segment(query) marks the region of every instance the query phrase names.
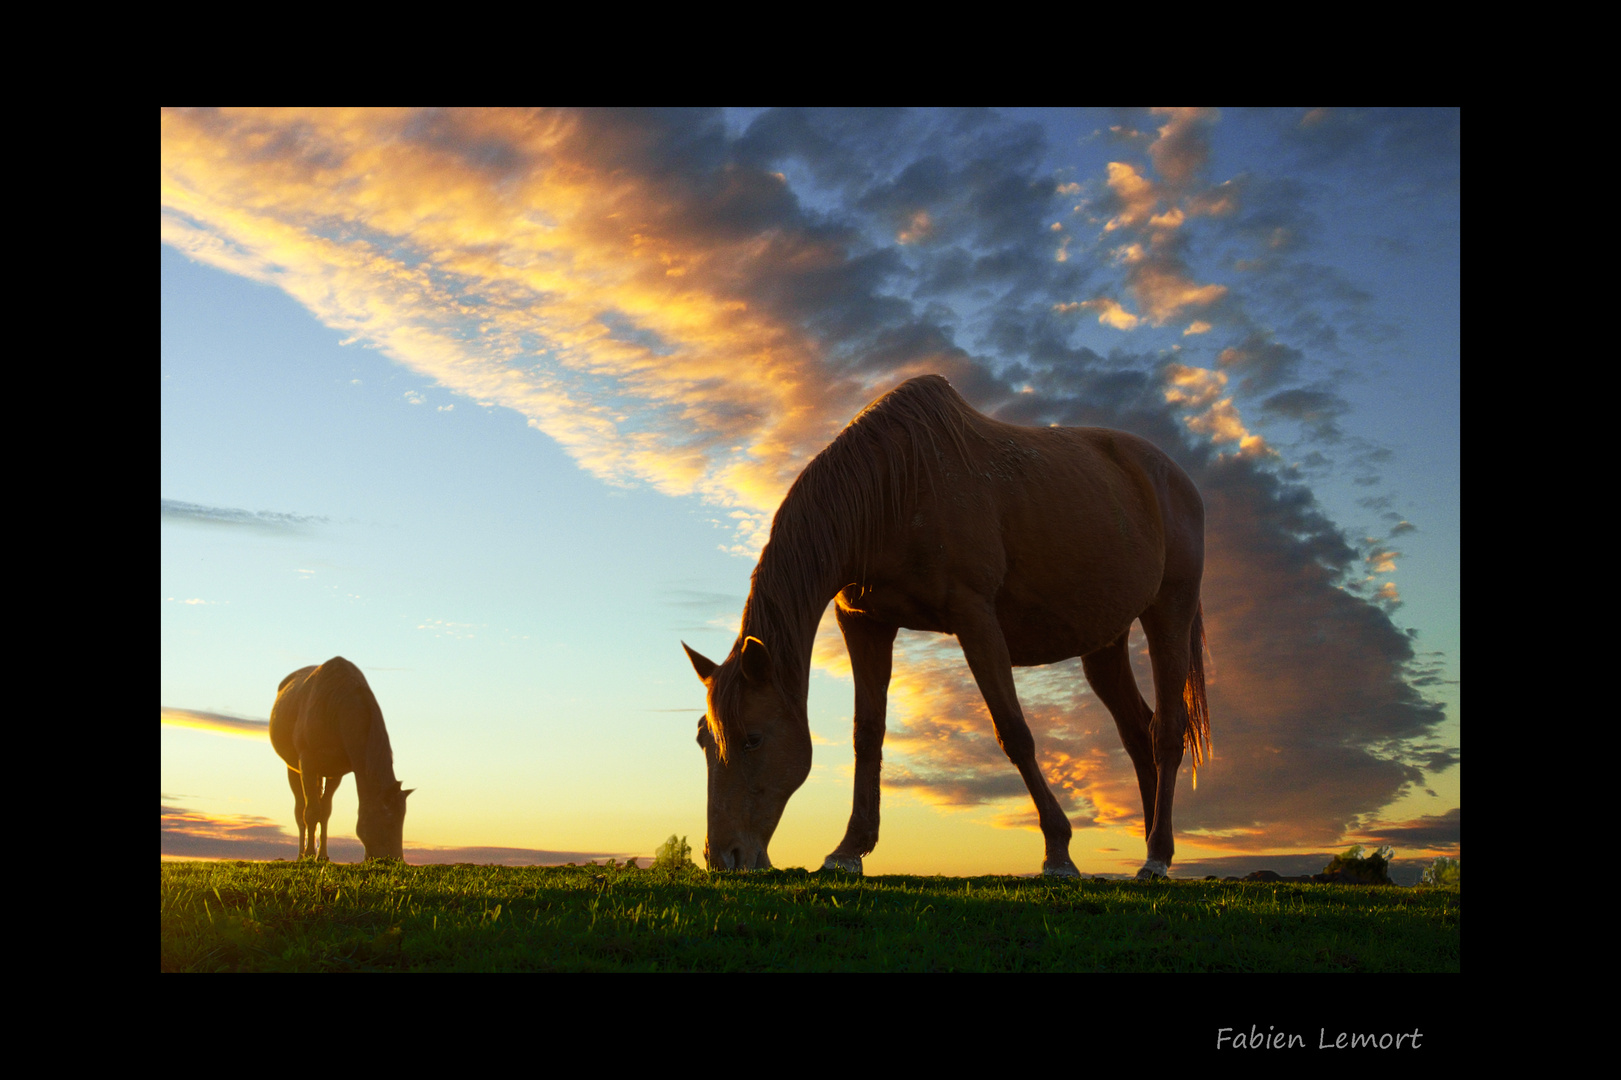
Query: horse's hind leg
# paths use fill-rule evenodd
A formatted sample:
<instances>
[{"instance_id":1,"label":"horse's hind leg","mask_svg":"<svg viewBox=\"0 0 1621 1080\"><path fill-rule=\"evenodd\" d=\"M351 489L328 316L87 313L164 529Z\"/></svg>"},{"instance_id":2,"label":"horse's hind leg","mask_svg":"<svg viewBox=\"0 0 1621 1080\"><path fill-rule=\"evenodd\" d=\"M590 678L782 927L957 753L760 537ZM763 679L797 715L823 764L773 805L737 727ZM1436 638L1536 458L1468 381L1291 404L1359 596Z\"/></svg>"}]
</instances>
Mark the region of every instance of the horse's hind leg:
<instances>
[{"instance_id":1,"label":"horse's hind leg","mask_svg":"<svg viewBox=\"0 0 1621 1080\"><path fill-rule=\"evenodd\" d=\"M306 850L306 835L305 811L306 803L302 783L302 777L298 771L290 767L287 770L287 776L290 787L295 797L295 819L297 823L299 836L298 847L298 857L301 858L308 854Z\"/></svg>"},{"instance_id":2,"label":"horse's hind leg","mask_svg":"<svg viewBox=\"0 0 1621 1080\"><path fill-rule=\"evenodd\" d=\"M897 628L870 619L859 613L836 606L835 611L851 661L855 693L853 742L855 758L852 812L845 836L836 849L824 860L823 869L840 869L859 874L863 869L863 857L874 849L878 841L880 818L880 779L883 741L886 727L887 691L892 671L892 650Z\"/></svg>"},{"instance_id":3,"label":"horse's hind leg","mask_svg":"<svg viewBox=\"0 0 1621 1080\"><path fill-rule=\"evenodd\" d=\"M1068 851L1073 828L1037 765L1033 738L1018 701L1007 644L990 604L984 604L971 610L952 613L958 640L991 714L1000 746L1018 769L1035 804L1045 841L1044 876L1079 877Z\"/></svg>"},{"instance_id":4,"label":"horse's hind leg","mask_svg":"<svg viewBox=\"0 0 1621 1080\"><path fill-rule=\"evenodd\" d=\"M322 814L323 799L322 779L312 767L306 767L299 775L303 799L303 812L301 832L304 836L304 854L320 860L326 860L325 829L325 820ZM317 852L316 839L319 831L320 845ZM330 814L330 799L325 804Z\"/></svg>"},{"instance_id":5,"label":"horse's hind leg","mask_svg":"<svg viewBox=\"0 0 1621 1080\"><path fill-rule=\"evenodd\" d=\"M1136 772L1144 814L1144 834L1146 839L1152 828L1155 808L1158 777L1151 735L1152 711L1140 693L1129 657L1129 626L1116 642L1083 657L1082 664L1088 682L1099 699L1109 710Z\"/></svg>"},{"instance_id":6,"label":"horse's hind leg","mask_svg":"<svg viewBox=\"0 0 1621 1080\"><path fill-rule=\"evenodd\" d=\"M1138 877L1166 875L1174 854L1173 807L1175 785L1188 733L1189 715L1185 696L1193 660L1191 646L1199 603L1197 590L1166 593L1140 617L1150 649L1156 698L1156 711L1150 732L1156 767L1156 796L1148 838L1148 859Z\"/></svg>"}]
</instances>

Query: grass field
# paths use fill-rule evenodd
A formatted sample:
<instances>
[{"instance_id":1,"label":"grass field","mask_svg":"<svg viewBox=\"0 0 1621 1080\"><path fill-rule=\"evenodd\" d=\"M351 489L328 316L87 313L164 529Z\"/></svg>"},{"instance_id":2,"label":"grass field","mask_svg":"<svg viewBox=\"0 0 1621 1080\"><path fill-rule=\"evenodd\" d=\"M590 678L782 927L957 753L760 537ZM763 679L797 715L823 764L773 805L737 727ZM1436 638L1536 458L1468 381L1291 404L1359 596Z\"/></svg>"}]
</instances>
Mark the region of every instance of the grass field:
<instances>
[{"instance_id":1,"label":"grass field","mask_svg":"<svg viewBox=\"0 0 1621 1080\"><path fill-rule=\"evenodd\" d=\"M1363 886L1199 881L1050 881L1029 878L853 877L839 873L779 870L742 874L609 868L259 862L160 862L161 971L1070 971L1459 972L1460 968L1460 890Z\"/></svg>"}]
</instances>

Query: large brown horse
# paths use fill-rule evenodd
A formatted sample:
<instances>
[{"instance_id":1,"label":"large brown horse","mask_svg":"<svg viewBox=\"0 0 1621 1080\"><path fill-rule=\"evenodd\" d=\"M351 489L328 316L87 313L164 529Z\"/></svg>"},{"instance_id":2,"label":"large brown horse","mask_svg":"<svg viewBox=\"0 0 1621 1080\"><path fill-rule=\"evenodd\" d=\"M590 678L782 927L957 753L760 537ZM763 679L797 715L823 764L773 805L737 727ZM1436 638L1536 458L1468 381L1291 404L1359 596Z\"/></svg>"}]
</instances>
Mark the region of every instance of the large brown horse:
<instances>
[{"instance_id":1,"label":"large brown horse","mask_svg":"<svg viewBox=\"0 0 1621 1080\"><path fill-rule=\"evenodd\" d=\"M288 780L295 797L295 816L298 820L300 855L327 860L327 830L333 795L345 773L354 772L360 799L356 831L368 858L403 858L403 825L407 798L414 789L404 790L394 774L392 752L382 713L362 672L343 657L335 657L321 665L302 668L282 679L270 717L270 736L274 749L286 764Z\"/></svg>"},{"instance_id":2,"label":"large brown horse","mask_svg":"<svg viewBox=\"0 0 1621 1080\"><path fill-rule=\"evenodd\" d=\"M1028 428L1001 423L977 413L938 375L908 380L864 409L801 473L782 502L754 574L737 642L719 665L684 646L707 691L707 712L697 734L708 764L707 862L711 868L769 868L767 847L788 799L807 778L812 756L806 705L814 632L830 599L846 643L855 683L853 808L847 833L823 865L857 872L878 841L881 754L894 638L901 627L956 635L992 718L998 741L1019 771L1035 803L1045 841L1044 874L1077 876L1068 851L1072 827L1041 773L1010 669L1081 657L1088 682L1112 714L1138 776L1149 856L1139 876L1165 875L1173 855L1172 800L1185 747L1199 766L1210 746L1202 654L1203 505L1191 480L1168 456L1138 436L1102 428ZM1158 712L1151 710L1138 691L1127 650L1130 625L1140 619L1148 640Z\"/></svg>"}]
</instances>

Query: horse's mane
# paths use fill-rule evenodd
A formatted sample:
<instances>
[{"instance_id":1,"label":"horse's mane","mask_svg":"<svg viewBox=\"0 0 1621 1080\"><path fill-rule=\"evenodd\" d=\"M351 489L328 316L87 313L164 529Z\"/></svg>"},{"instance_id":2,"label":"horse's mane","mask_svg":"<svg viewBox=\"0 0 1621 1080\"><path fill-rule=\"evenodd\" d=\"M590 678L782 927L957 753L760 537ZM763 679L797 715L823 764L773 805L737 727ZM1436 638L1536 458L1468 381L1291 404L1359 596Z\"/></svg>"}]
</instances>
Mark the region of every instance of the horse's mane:
<instances>
[{"instance_id":1,"label":"horse's mane","mask_svg":"<svg viewBox=\"0 0 1621 1080\"><path fill-rule=\"evenodd\" d=\"M739 635L713 690L721 725L710 724L723 758L731 738L739 736L736 705L743 681L739 656L750 636L767 645L777 685L792 700L802 700L815 628L830 597L828 580L848 564L856 566L857 581L831 583L834 592L848 584L860 584L869 557L905 512L908 495L922 485L932 486L943 467L972 460L978 437L970 421L978 415L940 375L929 375L910 379L868 405L806 467L790 487L773 520L770 536L753 573Z\"/></svg>"}]
</instances>

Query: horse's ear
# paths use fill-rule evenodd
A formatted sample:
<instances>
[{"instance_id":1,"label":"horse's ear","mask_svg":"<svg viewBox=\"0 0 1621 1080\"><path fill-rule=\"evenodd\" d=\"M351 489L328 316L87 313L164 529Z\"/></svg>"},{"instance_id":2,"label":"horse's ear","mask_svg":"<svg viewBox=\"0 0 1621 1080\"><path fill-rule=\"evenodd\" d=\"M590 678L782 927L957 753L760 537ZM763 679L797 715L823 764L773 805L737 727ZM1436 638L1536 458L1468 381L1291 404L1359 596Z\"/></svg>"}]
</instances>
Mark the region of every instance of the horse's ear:
<instances>
[{"instance_id":1,"label":"horse's ear","mask_svg":"<svg viewBox=\"0 0 1621 1080\"><path fill-rule=\"evenodd\" d=\"M683 641L682 646L686 652L700 680L706 684L710 682L717 667L715 663L689 647Z\"/></svg>"},{"instance_id":2,"label":"horse's ear","mask_svg":"<svg viewBox=\"0 0 1621 1080\"><path fill-rule=\"evenodd\" d=\"M407 797L411 794L418 789L403 789L401 793L402 794L402 798Z\"/></svg>"},{"instance_id":3,"label":"horse's ear","mask_svg":"<svg viewBox=\"0 0 1621 1080\"><path fill-rule=\"evenodd\" d=\"M765 682L770 679L772 664L771 657L765 645L760 639L750 636L745 639L741 653L744 675L750 682Z\"/></svg>"}]
</instances>

